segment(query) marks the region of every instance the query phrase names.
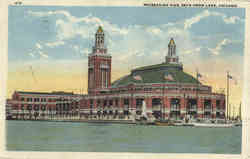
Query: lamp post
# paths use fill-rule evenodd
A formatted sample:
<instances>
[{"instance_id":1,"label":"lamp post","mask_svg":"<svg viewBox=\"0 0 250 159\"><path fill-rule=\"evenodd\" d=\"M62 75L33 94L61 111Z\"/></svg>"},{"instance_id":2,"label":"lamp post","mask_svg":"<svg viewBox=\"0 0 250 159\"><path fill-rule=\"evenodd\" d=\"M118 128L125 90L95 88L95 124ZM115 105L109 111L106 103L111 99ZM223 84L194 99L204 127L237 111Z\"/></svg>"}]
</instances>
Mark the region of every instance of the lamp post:
<instances>
[{"instance_id":1,"label":"lamp post","mask_svg":"<svg viewBox=\"0 0 250 159\"><path fill-rule=\"evenodd\" d=\"M186 94L184 92L183 96L184 100L184 106L183 104L184 107L185 112L186 110L186 97L185 99ZM183 117L185 120L186 115L186 111L185 113L185 116Z\"/></svg>"},{"instance_id":2,"label":"lamp post","mask_svg":"<svg viewBox=\"0 0 250 159\"><path fill-rule=\"evenodd\" d=\"M179 105L178 100L177 98L175 103L176 105L176 119L177 121L177 117L178 113L177 110L179 110ZM178 106L177 104L178 102Z\"/></svg>"}]
</instances>

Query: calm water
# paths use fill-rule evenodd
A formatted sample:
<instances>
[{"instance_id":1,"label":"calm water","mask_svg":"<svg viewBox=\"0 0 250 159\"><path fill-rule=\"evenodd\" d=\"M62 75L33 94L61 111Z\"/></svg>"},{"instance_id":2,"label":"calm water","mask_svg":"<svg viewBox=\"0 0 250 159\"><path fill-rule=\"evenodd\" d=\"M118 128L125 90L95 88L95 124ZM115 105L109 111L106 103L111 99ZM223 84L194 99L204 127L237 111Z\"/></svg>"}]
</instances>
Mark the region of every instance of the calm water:
<instances>
[{"instance_id":1,"label":"calm water","mask_svg":"<svg viewBox=\"0 0 250 159\"><path fill-rule=\"evenodd\" d=\"M233 128L202 128L180 127L164 127L135 125L111 124L69 123L71 122L50 122L28 121L7 121L7 149L13 151L26 151L24 150L33 151L68 151L91 152L143 152L166 153L216 153L237 154L241 153L241 127Z\"/></svg>"}]
</instances>

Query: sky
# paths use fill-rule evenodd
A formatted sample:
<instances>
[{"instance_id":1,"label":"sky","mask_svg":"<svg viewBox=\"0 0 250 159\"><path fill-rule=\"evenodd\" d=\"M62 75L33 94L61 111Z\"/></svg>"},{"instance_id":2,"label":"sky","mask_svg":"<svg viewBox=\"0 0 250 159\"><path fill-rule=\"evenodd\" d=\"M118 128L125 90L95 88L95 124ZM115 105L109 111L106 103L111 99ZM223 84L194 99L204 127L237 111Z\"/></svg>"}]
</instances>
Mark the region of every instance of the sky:
<instances>
[{"instance_id":1,"label":"sky","mask_svg":"<svg viewBox=\"0 0 250 159\"><path fill-rule=\"evenodd\" d=\"M237 107L241 100L242 94L243 70L245 10L240 8L220 9L183 8L145 7L92 7L32 6L9 6L8 43L8 98L15 90L34 91L68 91L78 93L86 93L87 89L87 64L88 56L94 44L94 35L99 25L102 26L105 33L105 44L108 49L108 53L112 55L112 81L121 77L129 73L131 69L142 66L157 64L163 62L167 53L167 46L171 37L175 40L178 55L184 67L184 71L195 76L196 69L202 76L201 83L212 86L214 92L221 92L221 90L226 89L226 72L229 71L233 78L230 82L230 103Z\"/></svg>"}]
</instances>

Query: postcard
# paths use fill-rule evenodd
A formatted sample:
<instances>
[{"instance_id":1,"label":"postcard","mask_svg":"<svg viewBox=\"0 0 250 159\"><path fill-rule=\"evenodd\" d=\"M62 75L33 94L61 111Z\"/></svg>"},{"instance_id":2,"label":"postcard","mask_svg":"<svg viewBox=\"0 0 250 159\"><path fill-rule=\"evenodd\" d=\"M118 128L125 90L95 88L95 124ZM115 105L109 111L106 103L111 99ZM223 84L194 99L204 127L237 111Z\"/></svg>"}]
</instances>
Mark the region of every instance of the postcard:
<instances>
[{"instance_id":1,"label":"postcard","mask_svg":"<svg viewBox=\"0 0 250 159\"><path fill-rule=\"evenodd\" d=\"M249 158L249 139L248 134L249 126L249 73L248 69L249 49L249 13L248 2L222 1L143 1L137 2L125 1L121 2L87 1L76 2L56 1L47 2L37 1L10 1L5 7L1 25L3 29L2 62L2 105L4 109L2 113L3 131L3 157L14 158L124 158L132 157L141 158Z\"/></svg>"}]
</instances>

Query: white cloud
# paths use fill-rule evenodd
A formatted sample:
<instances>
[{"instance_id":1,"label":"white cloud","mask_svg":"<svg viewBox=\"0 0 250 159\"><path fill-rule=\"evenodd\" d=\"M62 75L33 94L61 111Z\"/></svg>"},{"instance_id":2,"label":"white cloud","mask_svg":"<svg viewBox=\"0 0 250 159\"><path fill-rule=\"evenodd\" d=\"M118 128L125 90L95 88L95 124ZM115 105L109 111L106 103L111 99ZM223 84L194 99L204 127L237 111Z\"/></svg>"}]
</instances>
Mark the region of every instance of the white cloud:
<instances>
[{"instance_id":1,"label":"white cloud","mask_svg":"<svg viewBox=\"0 0 250 159\"><path fill-rule=\"evenodd\" d=\"M45 45L52 48L63 45L66 43L63 41L56 41L54 42L47 42Z\"/></svg>"},{"instance_id":2,"label":"white cloud","mask_svg":"<svg viewBox=\"0 0 250 159\"><path fill-rule=\"evenodd\" d=\"M48 58L49 56L45 53L41 51L38 51L38 52L40 56L40 57L44 58Z\"/></svg>"},{"instance_id":3,"label":"white cloud","mask_svg":"<svg viewBox=\"0 0 250 159\"><path fill-rule=\"evenodd\" d=\"M55 11L41 12L36 12L29 10L27 13L32 16L42 17L47 16L56 15L57 14L61 14L68 17L71 15L66 11L60 10L59 11Z\"/></svg>"},{"instance_id":4,"label":"white cloud","mask_svg":"<svg viewBox=\"0 0 250 159\"><path fill-rule=\"evenodd\" d=\"M56 26L58 30L57 36L59 40L69 39L74 37L77 35L83 36L81 37L85 38L89 38L95 33L97 25L98 26L103 26L108 33L114 35L112 36L121 35L127 35L129 30L125 28L121 28L116 25L104 20L101 20L100 18L90 15L83 17L79 18L71 15L68 11L60 10L58 11L38 12L28 11L29 15L38 17L51 16L59 15L63 16L56 20Z\"/></svg>"},{"instance_id":5,"label":"white cloud","mask_svg":"<svg viewBox=\"0 0 250 159\"><path fill-rule=\"evenodd\" d=\"M84 56L88 56L91 52L88 48L84 48L84 49L80 51L80 55L81 54Z\"/></svg>"},{"instance_id":6,"label":"white cloud","mask_svg":"<svg viewBox=\"0 0 250 159\"><path fill-rule=\"evenodd\" d=\"M145 53L143 49L139 50L133 49L129 49L129 50L125 52L121 52L121 53L114 56L114 60L115 59L120 62L131 62L131 60L135 60L136 58L140 58L145 55Z\"/></svg>"},{"instance_id":7,"label":"white cloud","mask_svg":"<svg viewBox=\"0 0 250 159\"><path fill-rule=\"evenodd\" d=\"M73 48L76 52L77 51L79 50L79 46L78 45L74 45Z\"/></svg>"},{"instance_id":8,"label":"white cloud","mask_svg":"<svg viewBox=\"0 0 250 159\"><path fill-rule=\"evenodd\" d=\"M201 48L199 47L197 48L184 50L183 53L186 54L191 54L200 53Z\"/></svg>"},{"instance_id":9,"label":"white cloud","mask_svg":"<svg viewBox=\"0 0 250 159\"><path fill-rule=\"evenodd\" d=\"M174 36L180 36L187 33L186 31L180 28L174 27L170 28L169 28L167 32L169 35Z\"/></svg>"},{"instance_id":10,"label":"white cloud","mask_svg":"<svg viewBox=\"0 0 250 159\"><path fill-rule=\"evenodd\" d=\"M223 46L227 46L225 45L229 44L233 42L229 39L224 39L218 43L215 48L208 48L209 51L214 55L219 55L221 50L222 50Z\"/></svg>"},{"instance_id":11,"label":"white cloud","mask_svg":"<svg viewBox=\"0 0 250 159\"><path fill-rule=\"evenodd\" d=\"M199 14L198 14L195 16L189 19L186 19L184 23L184 29L188 29L191 28L192 25L199 22L200 20L206 17L210 16L210 12L207 10L205 10L205 11Z\"/></svg>"},{"instance_id":12,"label":"white cloud","mask_svg":"<svg viewBox=\"0 0 250 159\"><path fill-rule=\"evenodd\" d=\"M229 17L223 13L206 10L188 19L175 22L170 22L165 24L148 26L140 25L130 25L125 27L114 24L110 22L91 15L80 17L76 17L70 14L70 12L61 10L62 11L44 12L35 12L29 11L28 13L32 16L40 17L47 16L56 16L56 22L57 34L56 36L58 43L51 44L50 46L58 46L69 40L80 37L84 40L90 42L88 48L81 49L81 46L75 45L71 48L84 56L88 56L91 51L89 50L94 44L94 37L96 30L100 24L103 28L105 33L107 48L108 46L108 53L112 54L113 58L119 62L128 61L132 63L134 62L138 64L149 64L159 62L159 56L162 57L160 62L164 62L164 57L167 53L168 43L172 36L176 42L177 48L177 55L180 56L180 55L197 54L197 56L191 58L195 60L199 58L198 55L201 51L201 47L197 41L202 40L200 39L210 40L211 36L198 37L193 35L190 29L193 24L197 23L203 19L212 16L221 17L221 20L228 24L232 24L237 22L241 19L236 16ZM209 48L210 52L215 55L218 55L222 48L228 42L227 40L223 43L215 47L217 48ZM193 40L196 38L201 38L198 40Z\"/></svg>"},{"instance_id":13,"label":"white cloud","mask_svg":"<svg viewBox=\"0 0 250 159\"><path fill-rule=\"evenodd\" d=\"M29 53L29 56L34 57L36 56L32 53Z\"/></svg>"},{"instance_id":14,"label":"white cloud","mask_svg":"<svg viewBox=\"0 0 250 159\"><path fill-rule=\"evenodd\" d=\"M228 17L228 16L222 13L213 11L206 10L202 12L191 18L185 20L184 25L184 29L188 29L191 28L192 25L199 22L201 20L208 17L212 16L216 16L221 17L223 21L227 24L234 24L238 21L241 21L241 18L237 16Z\"/></svg>"},{"instance_id":15,"label":"white cloud","mask_svg":"<svg viewBox=\"0 0 250 159\"><path fill-rule=\"evenodd\" d=\"M161 29L160 29L156 27L151 27L149 28L148 28L145 30L149 33L156 35L158 35L162 33Z\"/></svg>"},{"instance_id":16,"label":"white cloud","mask_svg":"<svg viewBox=\"0 0 250 159\"><path fill-rule=\"evenodd\" d=\"M41 44L37 43L36 42L36 46L38 49L42 49L43 48Z\"/></svg>"},{"instance_id":17,"label":"white cloud","mask_svg":"<svg viewBox=\"0 0 250 159\"><path fill-rule=\"evenodd\" d=\"M231 16L233 17L224 17L223 19L225 23L230 24L235 24L236 22L241 20L240 17L236 16Z\"/></svg>"},{"instance_id":18,"label":"white cloud","mask_svg":"<svg viewBox=\"0 0 250 159\"><path fill-rule=\"evenodd\" d=\"M168 22L170 23L164 24L163 23L163 27L167 27L174 26L178 23Z\"/></svg>"}]
</instances>

